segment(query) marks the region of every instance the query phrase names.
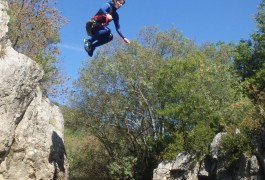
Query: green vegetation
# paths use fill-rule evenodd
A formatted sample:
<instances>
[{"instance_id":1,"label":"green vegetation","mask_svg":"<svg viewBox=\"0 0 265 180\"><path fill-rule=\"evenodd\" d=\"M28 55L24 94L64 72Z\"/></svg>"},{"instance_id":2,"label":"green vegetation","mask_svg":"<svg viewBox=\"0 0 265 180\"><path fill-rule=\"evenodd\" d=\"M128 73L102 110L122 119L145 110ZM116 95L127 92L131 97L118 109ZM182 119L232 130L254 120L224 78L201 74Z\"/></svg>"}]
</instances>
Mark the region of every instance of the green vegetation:
<instances>
[{"instance_id":1,"label":"green vegetation","mask_svg":"<svg viewBox=\"0 0 265 180\"><path fill-rule=\"evenodd\" d=\"M66 124L65 135L65 143L67 151L67 157L70 163L70 170L71 178L69 179L76 180L80 180L95 179L96 176L98 180L99 179L108 179L109 175L108 175L106 166L109 162L108 163L109 159L105 152L104 147L96 137L89 133L85 131L85 127L82 126L81 122L83 121L82 117L84 117L80 111L72 109L65 107L61 107L62 112L63 112Z\"/></svg>"},{"instance_id":2,"label":"green vegetation","mask_svg":"<svg viewBox=\"0 0 265 180\"><path fill-rule=\"evenodd\" d=\"M255 52L260 52L256 47L242 42L238 44L208 43L198 46L193 41L186 38L174 28L161 33L157 27L146 27L140 33L138 39L132 42L130 46L124 46L118 41L106 46L95 58L89 61L81 68L80 77L76 83L77 90L72 96L71 106L65 114L67 132L72 131L69 135L73 136L77 133L82 132L96 139L95 143L96 149L91 147L82 152L85 158L94 156L98 158L88 160L84 163L84 159L80 158L79 148L72 143L67 144L67 149L72 153L72 168L78 163L83 163L82 167L89 168L92 164L101 170L102 177L96 176L103 179L151 179L154 168L163 160L173 160L179 152L186 151L195 155L199 158L209 153L209 145L215 135L219 132L227 132L228 134L222 144L222 152L228 157L227 168L231 168L243 152L249 154L255 153L253 137L257 137L262 130L264 119L264 102L261 98L255 99L253 95L253 86L260 96L264 92L262 79L260 75L247 76L241 72L261 70L263 62L254 70L249 64L253 60L247 59L256 57ZM84 174L84 169L79 169L72 169L71 179L76 179L78 174ZM91 178L92 174L86 173L83 178ZM249 66L239 65L246 62ZM69 117L71 111L76 113ZM260 53L260 60L264 59ZM237 130L241 132L236 134Z\"/></svg>"}]
</instances>

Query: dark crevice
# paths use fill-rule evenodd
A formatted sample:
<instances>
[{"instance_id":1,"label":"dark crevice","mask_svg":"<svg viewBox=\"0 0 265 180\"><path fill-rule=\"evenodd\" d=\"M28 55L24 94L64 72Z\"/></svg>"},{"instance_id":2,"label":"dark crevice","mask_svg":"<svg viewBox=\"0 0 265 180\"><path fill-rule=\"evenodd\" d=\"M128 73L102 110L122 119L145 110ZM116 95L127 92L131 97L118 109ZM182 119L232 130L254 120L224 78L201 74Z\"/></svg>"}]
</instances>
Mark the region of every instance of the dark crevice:
<instances>
[{"instance_id":1,"label":"dark crevice","mask_svg":"<svg viewBox=\"0 0 265 180\"><path fill-rule=\"evenodd\" d=\"M15 138L14 138L10 146L9 146L7 150L0 152L0 164L5 160L9 153L13 144L14 144L15 140Z\"/></svg>"}]
</instances>

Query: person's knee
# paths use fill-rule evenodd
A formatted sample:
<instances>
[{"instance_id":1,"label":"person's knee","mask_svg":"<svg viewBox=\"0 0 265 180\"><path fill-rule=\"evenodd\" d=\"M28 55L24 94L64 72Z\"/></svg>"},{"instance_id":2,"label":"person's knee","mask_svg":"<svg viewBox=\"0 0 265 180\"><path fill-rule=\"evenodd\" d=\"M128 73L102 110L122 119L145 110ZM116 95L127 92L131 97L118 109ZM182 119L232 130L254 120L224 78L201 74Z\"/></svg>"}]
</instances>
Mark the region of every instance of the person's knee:
<instances>
[{"instance_id":1,"label":"person's knee","mask_svg":"<svg viewBox=\"0 0 265 180\"><path fill-rule=\"evenodd\" d=\"M109 39L110 41L113 40L113 36L110 32Z\"/></svg>"},{"instance_id":2,"label":"person's knee","mask_svg":"<svg viewBox=\"0 0 265 180\"><path fill-rule=\"evenodd\" d=\"M109 35L111 34L111 30L107 27L105 27L105 31L106 33L104 34Z\"/></svg>"},{"instance_id":3,"label":"person's knee","mask_svg":"<svg viewBox=\"0 0 265 180\"><path fill-rule=\"evenodd\" d=\"M113 36L111 32L110 34L108 34L103 38L108 42L109 42L113 40Z\"/></svg>"}]
</instances>

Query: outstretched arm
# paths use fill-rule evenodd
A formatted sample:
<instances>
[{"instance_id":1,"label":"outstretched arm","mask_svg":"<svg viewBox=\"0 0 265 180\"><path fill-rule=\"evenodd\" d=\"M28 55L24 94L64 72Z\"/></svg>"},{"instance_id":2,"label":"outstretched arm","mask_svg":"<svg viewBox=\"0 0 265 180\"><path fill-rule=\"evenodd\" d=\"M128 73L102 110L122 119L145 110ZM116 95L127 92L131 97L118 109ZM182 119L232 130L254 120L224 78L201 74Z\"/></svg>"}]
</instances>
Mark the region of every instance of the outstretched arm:
<instances>
[{"instance_id":1,"label":"outstretched arm","mask_svg":"<svg viewBox=\"0 0 265 180\"><path fill-rule=\"evenodd\" d=\"M130 44L130 41L126 38L125 37L122 33L121 30L119 22L119 16L117 13L113 15L113 19L116 30L118 34L119 34L126 44Z\"/></svg>"}]
</instances>

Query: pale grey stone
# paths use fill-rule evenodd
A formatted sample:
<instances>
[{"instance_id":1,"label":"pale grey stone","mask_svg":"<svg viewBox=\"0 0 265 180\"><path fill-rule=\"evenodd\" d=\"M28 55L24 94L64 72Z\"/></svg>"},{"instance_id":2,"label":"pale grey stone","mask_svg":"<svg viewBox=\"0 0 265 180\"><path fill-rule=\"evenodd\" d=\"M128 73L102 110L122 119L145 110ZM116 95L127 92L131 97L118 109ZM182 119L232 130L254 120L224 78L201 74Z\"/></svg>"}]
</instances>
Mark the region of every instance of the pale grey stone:
<instances>
[{"instance_id":1,"label":"pale grey stone","mask_svg":"<svg viewBox=\"0 0 265 180\"><path fill-rule=\"evenodd\" d=\"M40 82L43 77L43 71L38 64L26 56L17 52L8 44L8 40L3 40L6 36L8 29L7 25L9 19L6 13L7 7L6 1L0 0L0 37L2 43L7 42L5 49L5 56L1 57L0 62L0 151L0 180L33 180L68 179L68 171L69 167L64 146L64 120L59 107L51 103L47 97L42 92Z\"/></svg>"}]
</instances>

